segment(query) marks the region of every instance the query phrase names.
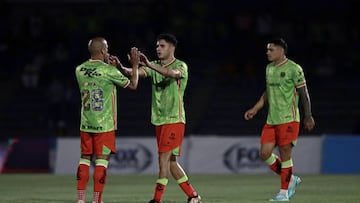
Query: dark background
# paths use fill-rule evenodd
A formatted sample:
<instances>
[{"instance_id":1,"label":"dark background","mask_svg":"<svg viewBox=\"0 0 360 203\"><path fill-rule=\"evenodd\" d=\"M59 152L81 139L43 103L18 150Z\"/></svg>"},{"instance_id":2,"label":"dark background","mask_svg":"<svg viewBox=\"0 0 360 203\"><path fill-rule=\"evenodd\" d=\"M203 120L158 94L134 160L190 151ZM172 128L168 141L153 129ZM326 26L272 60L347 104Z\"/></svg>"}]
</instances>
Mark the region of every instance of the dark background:
<instances>
[{"instance_id":1,"label":"dark background","mask_svg":"<svg viewBox=\"0 0 360 203\"><path fill-rule=\"evenodd\" d=\"M176 54L179 59L186 61L189 67L190 78L185 98L187 118L187 134L211 135L258 135L266 118L266 108L253 121L244 121L243 113L258 100L265 88L266 44L267 40L274 36L281 36L287 41L289 48L288 57L301 65L304 69L311 98L316 127L312 134L360 134L360 100L358 95L360 91L359 72L360 58L359 1L294 1L284 0L225 1L125 0L121 1L81 0L68 1L52 0L9 0L0 2L0 54L1 64L0 85L1 89L0 110L0 137L27 136L78 136L80 97L74 73L75 67L89 58L86 45L91 37L102 36L108 40L110 53L119 56L124 64L128 65L126 55L132 46L136 46L151 59L155 59L155 39L158 34L166 32L175 34L180 42ZM150 123L150 83L145 79L140 82L138 91L118 89L118 134L126 136L142 136L153 135L153 128Z\"/></svg>"}]
</instances>

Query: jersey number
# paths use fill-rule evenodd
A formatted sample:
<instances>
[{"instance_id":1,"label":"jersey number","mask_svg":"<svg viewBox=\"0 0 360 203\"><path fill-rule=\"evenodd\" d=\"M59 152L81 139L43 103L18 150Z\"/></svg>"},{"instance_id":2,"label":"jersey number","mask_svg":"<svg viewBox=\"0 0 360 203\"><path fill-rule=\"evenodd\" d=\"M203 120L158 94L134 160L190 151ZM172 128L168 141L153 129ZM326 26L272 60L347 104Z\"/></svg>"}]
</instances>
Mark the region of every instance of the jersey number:
<instances>
[{"instance_id":1,"label":"jersey number","mask_svg":"<svg viewBox=\"0 0 360 203\"><path fill-rule=\"evenodd\" d=\"M83 107L84 111L88 111L91 109L94 111L101 111L103 108L103 91L100 89L95 89L90 92L88 89L84 89L82 92L83 102Z\"/></svg>"}]
</instances>

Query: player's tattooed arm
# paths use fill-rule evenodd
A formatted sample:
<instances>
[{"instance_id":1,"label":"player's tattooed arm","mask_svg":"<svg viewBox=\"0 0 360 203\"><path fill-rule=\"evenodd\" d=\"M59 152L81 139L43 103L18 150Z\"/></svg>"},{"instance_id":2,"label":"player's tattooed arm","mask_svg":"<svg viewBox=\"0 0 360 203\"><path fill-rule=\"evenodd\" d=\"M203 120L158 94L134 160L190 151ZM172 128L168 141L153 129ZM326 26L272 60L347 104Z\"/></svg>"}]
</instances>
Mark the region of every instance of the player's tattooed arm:
<instances>
[{"instance_id":1,"label":"player's tattooed arm","mask_svg":"<svg viewBox=\"0 0 360 203\"><path fill-rule=\"evenodd\" d=\"M304 112L304 125L305 129L310 130L311 130L314 128L315 124L312 114L310 97L308 91L307 87L305 84L304 86L297 88L298 94L299 92L300 97Z\"/></svg>"}]
</instances>

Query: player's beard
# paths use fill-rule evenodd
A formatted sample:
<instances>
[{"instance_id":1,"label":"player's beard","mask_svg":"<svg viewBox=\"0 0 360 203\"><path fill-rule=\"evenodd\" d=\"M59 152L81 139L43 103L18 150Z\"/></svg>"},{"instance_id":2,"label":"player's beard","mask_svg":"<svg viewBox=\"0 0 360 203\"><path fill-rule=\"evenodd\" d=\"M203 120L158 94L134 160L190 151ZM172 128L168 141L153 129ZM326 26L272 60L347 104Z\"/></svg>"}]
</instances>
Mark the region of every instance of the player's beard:
<instances>
[{"instance_id":1,"label":"player's beard","mask_svg":"<svg viewBox=\"0 0 360 203\"><path fill-rule=\"evenodd\" d=\"M163 60L164 60L163 54L161 53L157 53L158 59Z\"/></svg>"},{"instance_id":2,"label":"player's beard","mask_svg":"<svg viewBox=\"0 0 360 203\"><path fill-rule=\"evenodd\" d=\"M158 58L162 61L167 60L169 58L169 54L162 53L158 53Z\"/></svg>"}]
</instances>

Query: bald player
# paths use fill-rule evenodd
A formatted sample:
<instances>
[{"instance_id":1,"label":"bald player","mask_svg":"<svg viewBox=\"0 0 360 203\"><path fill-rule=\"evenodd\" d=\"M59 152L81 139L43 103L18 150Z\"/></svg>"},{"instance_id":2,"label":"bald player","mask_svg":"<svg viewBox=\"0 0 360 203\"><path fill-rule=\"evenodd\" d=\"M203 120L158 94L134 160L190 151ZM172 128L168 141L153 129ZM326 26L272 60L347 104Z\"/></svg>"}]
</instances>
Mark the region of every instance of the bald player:
<instances>
[{"instance_id":1,"label":"bald player","mask_svg":"<svg viewBox=\"0 0 360 203\"><path fill-rule=\"evenodd\" d=\"M115 56L111 56L108 52L108 45L106 40L100 36L89 40L88 48L91 58L87 61L76 67L76 76L81 96L81 118L80 127L81 149L81 155L77 171L77 189L78 199L77 203L85 203L85 192L89 177L89 170L92 157L95 156L95 168L93 176L94 189L93 198L93 203L102 203L102 194L106 181L107 168L109 161L110 155L116 152L115 143L115 130L117 130L117 97L116 86L133 90L137 90L138 80L138 76L137 72L140 59L140 54L136 48L132 48L129 57L133 73L127 77L122 74L117 68L121 65L119 59Z\"/></svg>"}]
</instances>

